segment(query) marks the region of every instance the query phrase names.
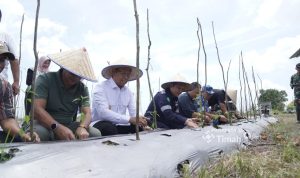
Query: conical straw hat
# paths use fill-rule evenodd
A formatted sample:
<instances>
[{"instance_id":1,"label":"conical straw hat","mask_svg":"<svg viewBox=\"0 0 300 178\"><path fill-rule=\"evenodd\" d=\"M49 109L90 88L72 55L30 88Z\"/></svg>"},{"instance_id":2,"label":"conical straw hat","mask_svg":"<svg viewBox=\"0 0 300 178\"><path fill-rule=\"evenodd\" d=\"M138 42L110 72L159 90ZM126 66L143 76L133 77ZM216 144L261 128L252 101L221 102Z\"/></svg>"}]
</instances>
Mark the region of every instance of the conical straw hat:
<instances>
[{"instance_id":1,"label":"conical straw hat","mask_svg":"<svg viewBox=\"0 0 300 178\"><path fill-rule=\"evenodd\" d=\"M178 74L177 74L173 76L172 76L169 81L170 82L166 82L161 85L162 88L165 89L169 88L172 83L178 83L184 86L185 89L183 90L186 91L190 90L191 86L182 75Z\"/></svg>"},{"instance_id":2,"label":"conical straw hat","mask_svg":"<svg viewBox=\"0 0 300 178\"><path fill-rule=\"evenodd\" d=\"M61 67L78 76L87 80L94 82L98 81L97 80L94 73L87 51L85 48L79 48L81 49L70 50L62 52L49 55L48 56L52 61Z\"/></svg>"},{"instance_id":3,"label":"conical straw hat","mask_svg":"<svg viewBox=\"0 0 300 178\"><path fill-rule=\"evenodd\" d=\"M128 81L136 80L136 79L141 77L143 74L142 70L141 70L136 67L132 65L131 66L128 60L127 62L127 60L123 58L112 62L112 64L104 68L101 73L104 78L109 79L111 76L112 78L113 69L118 68L131 68L131 73L129 78Z\"/></svg>"},{"instance_id":4,"label":"conical straw hat","mask_svg":"<svg viewBox=\"0 0 300 178\"><path fill-rule=\"evenodd\" d=\"M234 103L235 104L236 104L237 98L237 90L229 89L227 90L227 94L231 99Z\"/></svg>"}]
</instances>

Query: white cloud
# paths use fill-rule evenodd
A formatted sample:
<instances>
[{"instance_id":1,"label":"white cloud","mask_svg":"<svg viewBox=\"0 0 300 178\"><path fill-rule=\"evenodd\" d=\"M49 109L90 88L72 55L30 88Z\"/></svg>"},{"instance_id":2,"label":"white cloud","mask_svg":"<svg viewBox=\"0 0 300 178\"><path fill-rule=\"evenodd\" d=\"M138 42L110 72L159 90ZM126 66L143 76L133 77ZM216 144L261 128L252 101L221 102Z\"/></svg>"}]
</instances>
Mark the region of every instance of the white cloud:
<instances>
[{"instance_id":1,"label":"white cloud","mask_svg":"<svg viewBox=\"0 0 300 178\"><path fill-rule=\"evenodd\" d=\"M273 28L278 25L279 25L276 21L276 19L274 18L280 7L283 1L281 0L264 0L260 6L258 10L258 12L257 16L254 20L254 24L260 26L268 27L269 28Z\"/></svg>"},{"instance_id":2,"label":"white cloud","mask_svg":"<svg viewBox=\"0 0 300 178\"><path fill-rule=\"evenodd\" d=\"M217 88L223 88L223 82L221 70L218 63L212 34L211 21L215 21L215 31L222 62L226 72L229 59L233 59L229 75L229 88L239 88L238 73L238 55L242 49L249 79L252 81L251 72L251 65L263 80L264 87L287 89L291 98L293 93L287 88L290 75L294 72L294 66L297 61L288 59L300 46L299 28L295 25L299 14L296 8L300 5L298 0L284 2L280 0L268 0L264 1L256 0L226 0L221 3L217 0L207 1L154 0L152 1L137 1L140 20L140 65L142 70L146 69L148 40L146 34L146 7L150 12L150 34L152 42L150 76L155 94L159 89L159 84L163 83L176 73L180 73L186 77L189 82L196 81L196 68L198 44L196 33L197 28L196 17L200 18L203 27L204 39L208 60L208 83ZM121 0L115 1L101 1L91 0L63 1L54 0L43 2L39 22L38 49L41 55L84 45L89 53L96 75L99 76L100 81L104 80L101 76L101 71L103 67L107 66L107 62L123 57L135 63L136 52L135 21L132 1ZM1 8L4 14L4 19L0 25L0 29L7 31L13 36L16 43L18 41L21 16L25 11L25 19L23 33L23 62L21 67L24 71L33 65L34 59L32 47L34 26L35 4L22 1L10 0L0 2ZM141 94L143 109L145 111L149 98L146 74L144 70L144 75L141 79L142 90ZM204 56L201 47L200 64L200 82L204 84ZM50 9L59 5L57 12L53 13ZM135 93L135 82L131 82L130 86Z\"/></svg>"},{"instance_id":3,"label":"white cloud","mask_svg":"<svg viewBox=\"0 0 300 178\"><path fill-rule=\"evenodd\" d=\"M284 66L289 60L288 58L293 54L294 50L298 48L300 39L300 35L299 35L295 37L290 37L278 39L274 45L267 48L263 51L262 52L258 52L258 50L249 51L244 53L244 59L248 65L253 66L257 69L257 72L264 74L264 73L268 73L277 71L280 67Z\"/></svg>"}]
</instances>

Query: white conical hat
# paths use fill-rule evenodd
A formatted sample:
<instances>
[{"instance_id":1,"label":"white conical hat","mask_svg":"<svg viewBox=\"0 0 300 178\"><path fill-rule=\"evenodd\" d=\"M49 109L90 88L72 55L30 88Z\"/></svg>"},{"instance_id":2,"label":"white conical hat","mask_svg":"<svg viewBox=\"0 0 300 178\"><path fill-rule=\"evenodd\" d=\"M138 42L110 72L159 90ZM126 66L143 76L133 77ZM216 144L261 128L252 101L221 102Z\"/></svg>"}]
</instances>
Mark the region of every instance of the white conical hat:
<instances>
[{"instance_id":1,"label":"white conical hat","mask_svg":"<svg viewBox=\"0 0 300 178\"><path fill-rule=\"evenodd\" d=\"M48 56L53 62L72 73L85 79L94 82L98 81L97 80L94 73L88 54L86 49L85 48L81 48L79 49L64 51L62 52L49 55Z\"/></svg>"},{"instance_id":2,"label":"white conical hat","mask_svg":"<svg viewBox=\"0 0 300 178\"><path fill-rule=\"evenodd\" d=\"M191 86L189 83L187 83L186 79L181 75L179 73L175 75L170 78L169 82L166 82L161 85L162 88L165 89L169 88L170 86L170 84L174 83L178 83L184 86L185 87L185 91L186 91L190 90Z\"/></svg>"},{"instance_id":3,"label":"white conical hat","mask_svg":"<svg viewBox=\"0 0 300 178\"><path fill-rule=\"evenodd\" d=\"M237 90L232 89L228 89L227 92L227 94L231 99L234 103L235 104L236 104L237 98Z\"/></svg>"},{"instance_id":4,"label":"white conical hat","mask_svg":"<svg viewBox=\"0 0 300 178\"><path fill-rule=\"evenodd\" d=\"M129 61L123 58L117 60L112 62L113 63L103 69L101 73L104 78L109 79L112 75L113 69L118 68L131 68L131 73L129 78L128 81L136 80L136 79L141 77L143 74L142 70L141 70L136 67L132 65L130 65Z\"/></svg>"}]
</instances>

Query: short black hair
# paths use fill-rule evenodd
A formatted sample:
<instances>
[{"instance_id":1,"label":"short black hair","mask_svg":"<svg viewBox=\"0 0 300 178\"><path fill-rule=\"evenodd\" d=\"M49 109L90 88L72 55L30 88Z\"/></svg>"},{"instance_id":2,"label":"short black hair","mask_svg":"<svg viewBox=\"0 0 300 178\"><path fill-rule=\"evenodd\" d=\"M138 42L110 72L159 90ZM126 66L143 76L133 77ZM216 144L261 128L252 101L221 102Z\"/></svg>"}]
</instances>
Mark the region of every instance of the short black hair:
<instances>
[{"instance_id":1,"label":"short black hair","mask_svg":"<svg viewBox=\"0 0 300 178\"><path fill-rule=\"evenodd\" d=\"M190 92L191 91L197 88L201 88L201 85L197 82L193 82L190 84L191 86Z\"/></svg>"}]
</instances>

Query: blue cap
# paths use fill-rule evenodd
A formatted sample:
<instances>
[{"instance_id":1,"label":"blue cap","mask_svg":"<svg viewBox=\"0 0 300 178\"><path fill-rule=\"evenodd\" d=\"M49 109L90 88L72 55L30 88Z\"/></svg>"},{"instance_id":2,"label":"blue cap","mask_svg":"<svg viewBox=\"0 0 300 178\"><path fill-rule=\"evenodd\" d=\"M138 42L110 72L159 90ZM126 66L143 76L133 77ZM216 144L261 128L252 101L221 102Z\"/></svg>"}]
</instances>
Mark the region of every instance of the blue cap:
<instances>
[{"instance_id":1,"label":"blue cap","mask_svg":"<svg viewBox=\"0 0 300 178\"><path fill-rule=\"evenodd\" d=\"M214 93L213 89L214 88L209 85L204 86L202 88L202 92L207 92L209 94L213 94Z\"/></svg>"}]
</instances>

